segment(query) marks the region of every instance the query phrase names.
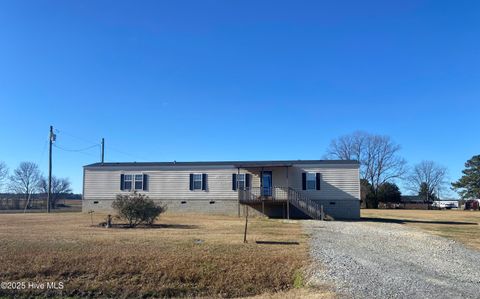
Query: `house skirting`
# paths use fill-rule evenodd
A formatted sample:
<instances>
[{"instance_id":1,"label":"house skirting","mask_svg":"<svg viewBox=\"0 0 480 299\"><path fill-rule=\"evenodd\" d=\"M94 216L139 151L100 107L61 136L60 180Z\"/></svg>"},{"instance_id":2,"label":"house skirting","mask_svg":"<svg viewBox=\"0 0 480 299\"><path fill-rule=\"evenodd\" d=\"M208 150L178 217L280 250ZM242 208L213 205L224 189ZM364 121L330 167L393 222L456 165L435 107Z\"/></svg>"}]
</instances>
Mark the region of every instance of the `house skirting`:
<instances>
[{"instance_id":1,"label":"house skirting","mask_svg":"<svg viewBox=\"0 0 480 299\"><path fill-rule=\"evenodd\" d=\"M324 212L329 215L335 219L341 219L356 220L360 219L360 201L356 199L350 200L352 199L346 199L342 200L328 200L318 201L324 208Z\"/></svg>"},{"instance_id":2,"label":"house skirting","mask_svg":"<svg viewBox=\"0 0 480 299\"><path fill-rule=\"evenodd\" d=\"M155 201L166 205L167 209L166 213L198 213L203 214L226 215L230 215L234 216L238 215L239 205L237 201L227 200L163 200ZM113 200L88 200L84 199L83 204L82 211L87 212L91 211L109 213L113 213L114 211L112 207Z\"/></svg>"},{"instance_id":3,"label":"house skirting","mask_svg":"<svg viewBox=\"0 0 480 299\"><path fill-rule=\"evenodd\" d=\"M246 205L240 204L236 201L228 200L165 200L157 201L168 206L166 213L195 213L217 215L244 216L246 211ZM335 219L360 219L360 202L357 200L330 200L328 201L317 201L324 206L324 212ZM282 218L286 218L286 203L277 203L273 205L267 204L263 206L261 204L249 205L249 215L265 215L269 217ZM114 213L112 206L113 200L105 199L98 200L92 199L83 199L82 212L87 212L91 211L103 213ZM292 219L299 218L309 218L291 204L290 209L290 216Z\"/></svg>"}]
</instances>

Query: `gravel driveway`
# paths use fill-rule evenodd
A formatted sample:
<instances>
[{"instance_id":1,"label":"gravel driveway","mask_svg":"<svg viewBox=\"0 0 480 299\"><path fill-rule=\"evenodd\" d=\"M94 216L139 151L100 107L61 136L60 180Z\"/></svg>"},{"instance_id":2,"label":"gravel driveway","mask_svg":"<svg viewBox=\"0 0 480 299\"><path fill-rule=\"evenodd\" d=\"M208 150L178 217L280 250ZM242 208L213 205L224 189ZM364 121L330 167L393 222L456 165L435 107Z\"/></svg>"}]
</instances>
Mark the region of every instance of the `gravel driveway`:
<instances>
[{"instance_id":1,"label":"gravel driveway","mask_svg":"<svg viewBox=\"0 0 480 299\"><path fill-rule=\"evenodd\" d=\"M425 233L419 230L391 223L355 222L334 222L305 221L306 228L312 235L311 253L315 261L322 266L315 267L313 278L315 283L328 283L335 286L337 294L343 298L480 298L480 252L468 249L454 241Z\"/></svg>"}]
</instances>

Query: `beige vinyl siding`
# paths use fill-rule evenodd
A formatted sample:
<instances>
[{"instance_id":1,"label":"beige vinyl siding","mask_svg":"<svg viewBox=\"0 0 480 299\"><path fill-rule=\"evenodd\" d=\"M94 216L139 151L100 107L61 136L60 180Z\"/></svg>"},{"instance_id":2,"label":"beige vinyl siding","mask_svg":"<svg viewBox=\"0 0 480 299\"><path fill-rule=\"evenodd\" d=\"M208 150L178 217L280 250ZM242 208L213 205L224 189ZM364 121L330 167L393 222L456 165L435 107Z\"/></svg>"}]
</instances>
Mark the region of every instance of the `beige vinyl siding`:
<instances>
[{"instance_id":1,"label":"beige vinyl siding","mask_svg":"<svg viewBox=\"0 0 480 299\"><path fill-rule=\"evenodd\" d=\"M302 192L311 199L318 200L360 200L359 170L357 165L294 165L288 168L288 185L287 181L286 167L266 167L262 169L265 171L272 171L272 186L283 187L288 186ZM321 190L302 190L302 172L321 173ZM260 178L261 168L253 168L248 170L252 175L252 187L256 188L260 188Z\"/></svg>"},{"instance_id":2,"label":"beige vinyl siding","mask_svg":"<svg viewBox=\"0 0 480 299\"><path fill-rule=\"evenodd\" d=\"M287 178L286 180L287 171L286 167L266 167L262 169L265 171L272 171L272 187L287 187ZM251 174L251 187L256 188L260 188L261 182L261 174L262 168L249 168L243 171Z\"/></svg>"},{"instance_id":3,"label":"beige vinyl siding","mask_svg":"<svg viewBox=\"0 0 480 299\"><path fill-rule=\"evenodd\" d=\"M299 190L312 200L360 200L360 185L359 170L357 166L335 165L330 166L326 165L322 165L321 167L313 165L300 165L291 168L289 180L293 188ZM306 172L321 173L321 190L302 190L302 172Z\"/></svg>"},{"instance_id":4,"label":"beige vinyl siding","mask_svg":"<svg viewBox=\"0 0 480 299\"><path fill-rule=\"evenodd\" d=\"M127 193L120 190L120 174L148 174L148 190L139 192L148 194L152 199L167 200L238 200L237 192L232 190L232 173L251 173L251 187L260 187L260 169L238 169L232 166L198 167L182 167L178 166L168 167L150 167L146 168L136 167L127 167L123 169L116 167L86 168L84 180L84 199L92 200L115 199L116 194ZM311 199L318 200L360 200L359 170L357 165L333 165L295 165L288 170L288 185L302 192ZM302 190L302 172L321 173L321 190ZM208 177L207 191L199 190L193 191L189 190L190 173L207 173ZM286 167L266 167L263 169L272 171L273 179L273 186L287 186Z\"/></svg>"},{"instance_id":5,"label":"beige vinyl siding","mask_svg":"<svg viewBox=\"0 0 480 299\"><path fill-rule=\"evenodd\" d=\"M114 199L117 193L120 193L120 177L121 171L103 170L102 171L85 169L84 174L84 191L83 198L88 200L89 199Z\"/></svg>"},{"instance_id":6,"label":"beige vinyl siding","mask_svg":"<svg viewBox=\"0 0 480 299\"><path fill-rule=\"evenodd\" d=\"M144 174L148 175L147 190L138 191L146 194L153 199L174 199L197 200L237 200L237 193L232 190L232 174L237 172L236 168L219 169L205 168L193 168L186 170L169 169L153 170L130 169L118 170L111 169L107 170L85 169L85 199L115 199L115 195L129 192L120 190L120 178L121 174ZM207 190L190 190L190 173L207 173Z\"/></svg>"},{"instance_id":7,"label":"beige vinyl siding","mask_svg":"<svg viewBox=\"0 0 480 299\"><path fill-rule=\"evenodd\" d=\"M234 169L216 170L196 169L189 171L170 171L146 172L149 176L150 182L148 193L151 198L180 199L206 199L211 200L228 199L237 200L237 193L232 190L232 175L235 171ZM190 173L207 173L207 190L190 190L189 187Z\"/></svg>"}]
</instances>

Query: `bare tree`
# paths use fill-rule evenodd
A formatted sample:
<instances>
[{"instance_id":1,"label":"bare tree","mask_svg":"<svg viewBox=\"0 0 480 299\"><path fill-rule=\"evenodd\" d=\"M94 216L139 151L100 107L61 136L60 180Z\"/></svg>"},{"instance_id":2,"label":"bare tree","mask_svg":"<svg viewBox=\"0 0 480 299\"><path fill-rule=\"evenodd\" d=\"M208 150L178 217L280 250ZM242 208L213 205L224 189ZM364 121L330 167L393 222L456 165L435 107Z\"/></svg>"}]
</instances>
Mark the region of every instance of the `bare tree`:
<instances>
[{"instance_id":1,"label":"bare tree","mask_svg":"<svg viewBox=\"0 0 480 299\"><path fill-rule=\"evenodd\" d=\"M390 136L384 136L371 134L359 131L349 135L342 136L332 141L327 151L327 157L330 158L345 160L356 160L360 162L360 170L361 178L366 180L371 186L371 202L367 203L367 207L378 208L378 192L379 188L383 183L403 177L406 172L406 162L403 158L399 156L400 146L391 140Z\"/></svg>"},{"instance_id":2,"label":"bare tree","mask_svg":"<svg viewBox=\"0 0 480 299\"><path fill-rule=\"evenodd\" d=\"M418 194L422 193L429 194L436 194L438 197L438 190L443 189L446 184L447 169L433 161L423 161L413 167L406 178L406 188ZM427 198L426 201L433 200L435 198Z\"/></svg>"},{"instance_id":3,"label":"bare tree","mask_svg":"<svg viewBox=\"0 0 480 299\"><path fill-rule=\"evenodd\" d=\"M32 162L21 162L19 166L15 169L10 177L10 181L9 186L10 190L18 194L23 194L26 201L30 200L32 194L36 192L38 188L40 177L40 171L38 165Z\"/></svg>"},{"instance_id":4,"label":"bare tree","mask_svg":"<svg viewBox=\"0 0 480 299\"><path fill-rule=\"evenodd\" d=\"M54 208L56 207L58 201L61 197L61 196L72 192L71 188L71 184L68 178L58 178L54 176L52 176L52 180L51 201L51 207ZM39 182L39 186L40 192L47 194L48 192L48 179L42 176Z\"/></svg>"},{"instance_id":5,"label":"bare tree","mask_svg":"<svg viewBox=\"0 0 480 299\"><path fill-rule=\"evenodd\" d=\"M4 161L0 161L0 193L3 189L3 186L7 177L8 177L8 171L9 171L7 166Z\"/></svg>"},{"instance_id":6,"label":"bare tree","mask_svg":"<svg viewBox=\"0 0 480 299\"><path fill-rule=\"evenodd\" d=\"M355 160L360 161L363 153L364 153L364 147L371 135L365 132L358 131L351 134L342 136L336 139L332 140L326 154L327 158L333 158L343 160Z\"/></svg>"}]
</instances>

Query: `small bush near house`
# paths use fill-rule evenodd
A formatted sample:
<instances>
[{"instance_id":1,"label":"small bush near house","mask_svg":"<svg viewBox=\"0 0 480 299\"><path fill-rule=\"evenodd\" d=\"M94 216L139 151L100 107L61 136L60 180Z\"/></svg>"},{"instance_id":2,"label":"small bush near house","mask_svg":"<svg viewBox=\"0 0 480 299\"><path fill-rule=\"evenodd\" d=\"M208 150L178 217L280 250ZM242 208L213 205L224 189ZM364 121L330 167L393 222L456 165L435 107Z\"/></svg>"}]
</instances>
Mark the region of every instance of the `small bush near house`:
<instances>
[{"instance_id":1,"label":"small bush near house","mask_svg":"<svg viewBox=\"0 0 480 299\"><path fill-rule=\"evenodd\" d=\"M147 196L136 192L132 192L132 193L124 195L118 194L115 200L112 205L118 214L119 217L127 221L129 227L135 227L140 224L148 225L149 226L153 224L160 214L166 211L166 206L157 204L151 199Z\"/></svg>"}]
</instances>

